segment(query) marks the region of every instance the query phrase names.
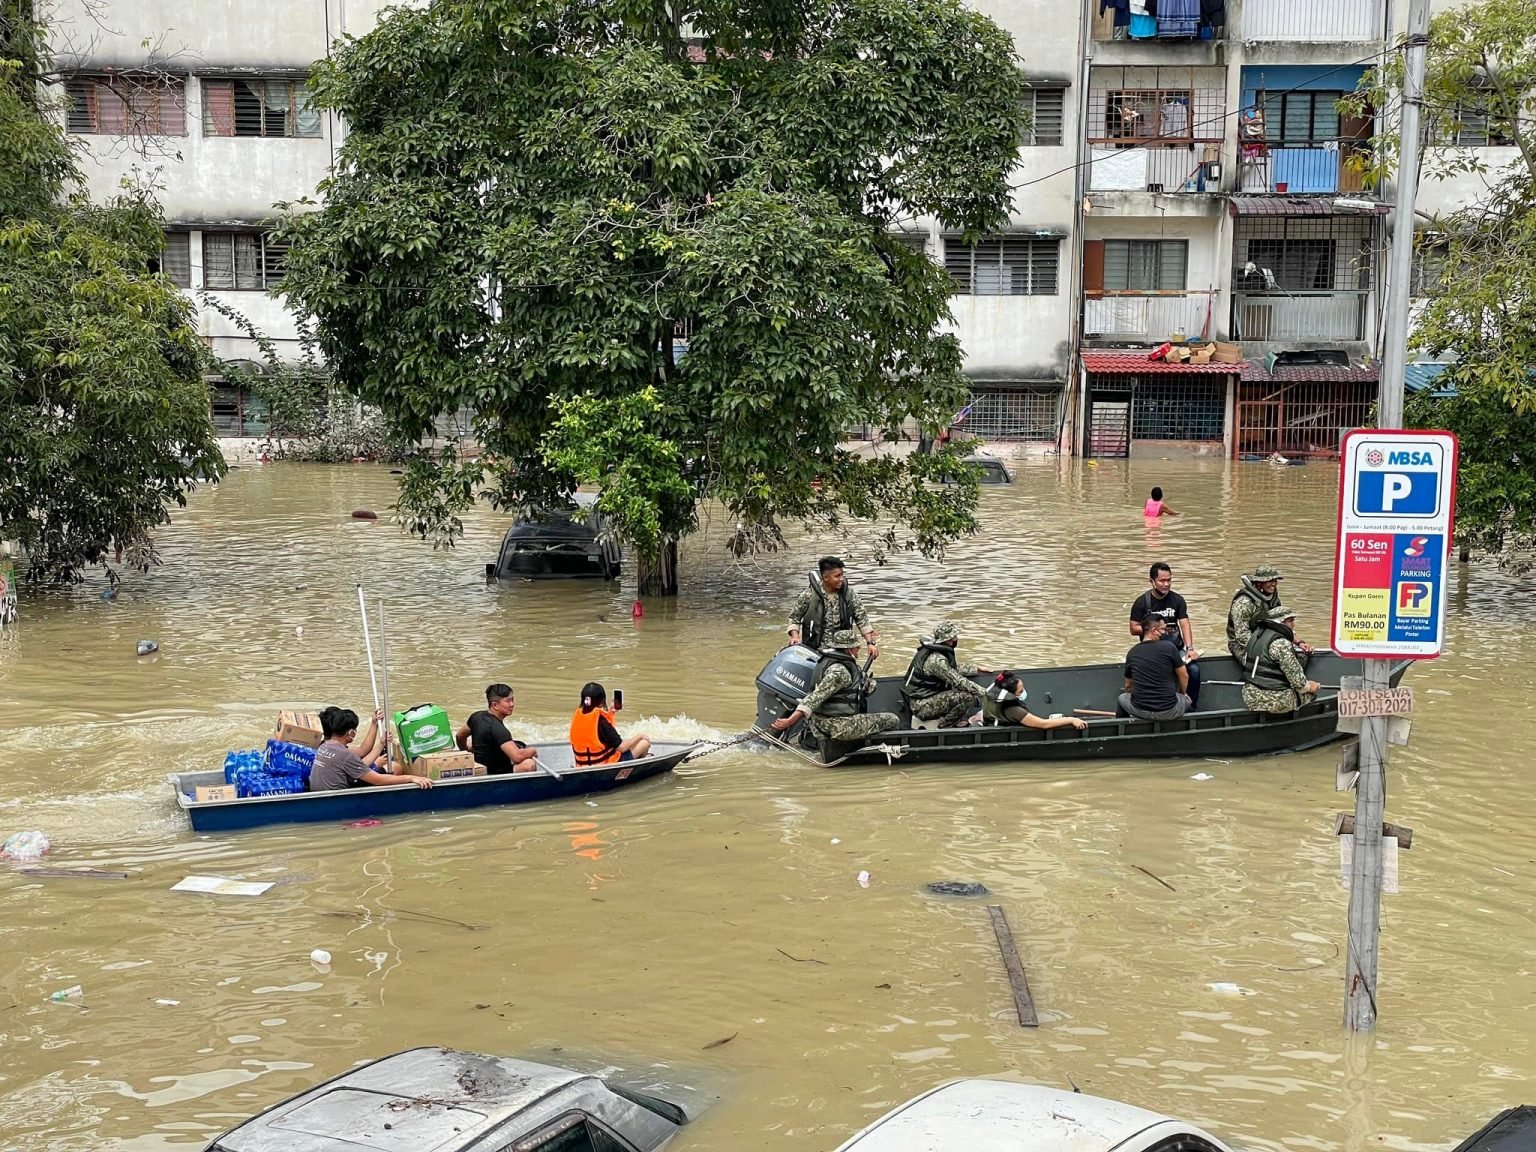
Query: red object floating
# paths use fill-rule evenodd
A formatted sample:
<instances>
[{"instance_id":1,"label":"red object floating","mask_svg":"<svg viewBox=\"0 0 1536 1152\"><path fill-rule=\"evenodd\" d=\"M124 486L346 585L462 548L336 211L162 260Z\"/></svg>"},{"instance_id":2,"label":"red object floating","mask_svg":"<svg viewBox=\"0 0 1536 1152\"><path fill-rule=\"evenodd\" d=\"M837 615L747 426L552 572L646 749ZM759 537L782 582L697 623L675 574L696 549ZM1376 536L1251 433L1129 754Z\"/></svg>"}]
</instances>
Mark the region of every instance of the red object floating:
<instances>
[{"instance_id":1,"label":"red object floating","mask_svg":"<svg viewBox=\"0 0 1536 1152\"><path fill-rule=\"evenodd\" d=\"M644 614L643 605L641 601L637 599L634 603L632 609L632 618L638 620L642 618Z\"/></svg>"},{"instance_id":2,"label":"red object floating","mask_svg":"<svg viewBox=\"0 0 1536 1152\"><path fill-rule=\"evenodd\" d=\"M380 826L383 822L378 819L373 819L364 819L351 822L346 825L348 827L359 828Z\"/></svg>"}]
</instances>

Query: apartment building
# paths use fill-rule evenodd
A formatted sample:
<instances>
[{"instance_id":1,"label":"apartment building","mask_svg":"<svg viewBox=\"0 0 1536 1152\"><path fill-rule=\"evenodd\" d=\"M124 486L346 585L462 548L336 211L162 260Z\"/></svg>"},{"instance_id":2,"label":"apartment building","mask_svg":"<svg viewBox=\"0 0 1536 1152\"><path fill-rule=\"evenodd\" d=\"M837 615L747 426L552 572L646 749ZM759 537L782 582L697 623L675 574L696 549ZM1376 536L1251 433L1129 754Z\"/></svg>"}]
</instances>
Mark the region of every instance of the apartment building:
<instances>
[{"instance_id":1,"label":"apartment building","mask_svg":"<svg viewBox=\"0 0 1536 1152\"><path fill-rule=\"evenodd\" d=\"M1178 452L1240 456L1332 452L1341 429L1364 422L1376 395L1389 202L1364 189L1360 174L1374 129L1372 110L1352 118L1337 108L1404 25L1406 0L972 0L1014 35L1029 82L1030 129L1021 140L1010 223L1004 233L968 244L923 218L902 223L902 237L940 263L956 281L952 310L975 393L962 427L1031 450L1102 456ZM328 169L346 126L308 105L302 82L336 37L371 29L384 0L275 0L259 8L178 0L119 0L103 13L89 0L59 0L52 31L68 79L68 130L80 139L91 193L110 196L125 176L150 174L159 184L169 229L166 269L187 290L202 289L197 324L222 359L258 358L237 316L273 337L280 356L298 356L294 320L265 290L282 274L285 253L266 231L277 203L311 194ZM1241 363L1171 364L1147 356L1170 338L1238 343ZM232 387L216 389L215 421L226 436L261 434L261 407ZM1481 179L1467 176L1423 187L1420 204L1431 213L1478 196ZM1467 115L1452 145L1481 148L1495 167L1514 153Z\"/></svg>"}]
</instances>

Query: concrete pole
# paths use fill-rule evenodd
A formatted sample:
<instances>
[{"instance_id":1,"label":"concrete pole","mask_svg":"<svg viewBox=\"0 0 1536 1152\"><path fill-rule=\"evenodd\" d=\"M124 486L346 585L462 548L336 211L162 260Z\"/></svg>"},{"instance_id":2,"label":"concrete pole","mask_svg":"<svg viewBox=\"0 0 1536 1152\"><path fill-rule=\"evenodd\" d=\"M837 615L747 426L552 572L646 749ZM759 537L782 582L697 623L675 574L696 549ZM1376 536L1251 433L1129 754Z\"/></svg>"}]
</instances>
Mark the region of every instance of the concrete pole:
<instances>
[{"instance_id":1,"label":"concrete pole","mask_svg":"<svg viewBox=\"0 0 1536 1152\"><path fill-rule=\"evenodd\" d=\"M1397 175L1393 235L1388 267L1386 323L1378 407L1378 428L1401 428L1410 310L1410 283L1414 236L1413 226L1420 154L1421 108L1428 40L1429 0L1410 0L1402 103L1399 166ZM1345 1025L1353 1031L1373 1030L1375 1024L1382 869L1382 831L1385 813L1387 747L1387 718L1375 717L1362 721L1348 924ZM1387 688L1390 683L1390 660L1368 660L1365 667L1364 688Z\"/></svg>"}]
</instances>

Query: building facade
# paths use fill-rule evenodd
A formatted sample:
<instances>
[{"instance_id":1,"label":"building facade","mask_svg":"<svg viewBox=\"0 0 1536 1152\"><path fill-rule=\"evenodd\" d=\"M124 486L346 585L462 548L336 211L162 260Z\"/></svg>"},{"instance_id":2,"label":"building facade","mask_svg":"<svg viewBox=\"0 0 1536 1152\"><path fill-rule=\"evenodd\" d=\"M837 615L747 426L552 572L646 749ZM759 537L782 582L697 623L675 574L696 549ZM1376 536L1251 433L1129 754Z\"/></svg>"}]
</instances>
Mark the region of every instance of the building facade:
<instances>
[{"instance_id":1,"label":"building facade","mask_svg":"<svg viewBox=\"0 0 1536 1152\"><path fill-rule=\"evenodd\" d=\"M1107 456L1174 451L1239 456L1333 452L1342 429L1362 423L1375 399L1391 189L1368 192L1362 179L1376 127L1373 109L1344 114L1338 103L1385 54L1405 23L1406 0L973 0L1013 34L1031 87L1008 228L970 245L926 219L903 222L901 234L954 277L953 317L975 393L960 426L979 436L1040 451ZM298 358L300 337L290 314L265 291L283 273L285 253L267 231L280 203L311 195L328 170L346 126L308 105L302 82L338 35L362 35L375 24L382 0L276 0L237 19L231 7L184 0L119 0L103 22L91 0L60 0L52 33L67 80L68 130L80 140L91 194L110 196L125 177L150 175L159 185L169 228L165 270L197 299L199 328L222 359L257 359L243 319L274 339L279 356ZM216 389L215 419L224 435L260 434L262 414L248 396ZM1187 365L1148 358L1161 344L1217 340L1241 350L1220 362ZM1429 216L1479 196L1480 176L1424 184L1419 205ZM1514 151L1465 117L1453 145L1477 148L1496 170Z\"/></svg>"}]
</instances>

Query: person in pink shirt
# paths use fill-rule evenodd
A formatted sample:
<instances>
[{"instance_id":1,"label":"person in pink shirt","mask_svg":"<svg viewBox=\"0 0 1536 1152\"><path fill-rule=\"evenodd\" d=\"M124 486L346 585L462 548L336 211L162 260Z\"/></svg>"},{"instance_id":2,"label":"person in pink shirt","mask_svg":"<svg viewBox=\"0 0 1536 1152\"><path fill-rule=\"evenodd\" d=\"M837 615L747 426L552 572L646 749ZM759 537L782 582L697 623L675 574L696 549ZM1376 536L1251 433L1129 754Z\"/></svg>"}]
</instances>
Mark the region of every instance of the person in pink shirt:
<instances>
[{"instance_id":1,"label":"person in pink shirt","mask_svg":"<svg viewBox=\"0 0 1536 1152\"><path fill-rule=\"evenodd\" d=\"M1144 516L1150 518L1180 514L1163 500L1163 490L1159 487L1153 487L1149 497L1144 506Z\"/></svg>"}]
</instances>

